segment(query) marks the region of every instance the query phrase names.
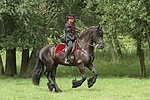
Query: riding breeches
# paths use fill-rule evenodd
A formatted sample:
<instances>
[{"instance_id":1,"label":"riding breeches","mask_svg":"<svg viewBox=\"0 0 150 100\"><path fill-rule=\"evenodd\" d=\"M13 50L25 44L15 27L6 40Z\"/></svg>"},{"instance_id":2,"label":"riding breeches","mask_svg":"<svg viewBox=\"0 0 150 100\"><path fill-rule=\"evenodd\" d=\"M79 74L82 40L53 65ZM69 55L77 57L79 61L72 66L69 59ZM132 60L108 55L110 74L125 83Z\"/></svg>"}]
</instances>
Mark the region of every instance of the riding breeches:
<instances>
[{"instance_id":1,"label":"riding breeches","mask_svg":"<svg viewBox=\"0 0 150 100\"><path fill-rule=\"evenodd\" d=\"M73 47L73 43L74 42L71 41L67 42L67 47L66 56L64 56L68 58L68 56L71 52Z\"/></svg>"}]
</instances>

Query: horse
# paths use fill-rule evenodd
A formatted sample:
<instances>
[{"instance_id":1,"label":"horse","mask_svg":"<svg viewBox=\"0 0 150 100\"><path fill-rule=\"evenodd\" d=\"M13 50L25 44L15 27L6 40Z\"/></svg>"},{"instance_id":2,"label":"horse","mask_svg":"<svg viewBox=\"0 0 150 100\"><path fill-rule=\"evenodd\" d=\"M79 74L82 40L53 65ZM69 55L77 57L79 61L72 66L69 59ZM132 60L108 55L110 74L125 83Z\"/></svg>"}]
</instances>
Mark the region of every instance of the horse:
<instances>
[{"instance_id":1,"label":"horse","mask_svg":"<svg viewBox=\"0 0 150 100\"><path fill-rule=\"evenodd\" d=\"M80 80L75 80L77 79L72 80L72 88L76 88L82 85L82 84L86 79L85 67L86 67L93 72L94 76L88 79L88 87L91 88L94 84L96 81L98 74L98 73L93 64L94 58L94 48L102 49L104 48L103 37L103 31L99 24L99 26L97 27L92 27L87 29L81 33L76 42L73 51L72 49L72 54L71 54L69 63L66 64L64 61L65 53L65 44L62 43L58 44L50 44L44 47L37 51L36 56L36 63L34 68L32 72L32 81L34 85L39 85L42 74L44 71L44 75L47 77L48 81L47 85L50 91L53 91L54 88L55 92L62 92L62 91L58 86L55 79L57 67L59 64L67 66L76 66L79 70L82 77ZM44 66L46 66L45 72L44 70ZM94 44L95 42L95 46Z\"/></svg>"}]
</instances>

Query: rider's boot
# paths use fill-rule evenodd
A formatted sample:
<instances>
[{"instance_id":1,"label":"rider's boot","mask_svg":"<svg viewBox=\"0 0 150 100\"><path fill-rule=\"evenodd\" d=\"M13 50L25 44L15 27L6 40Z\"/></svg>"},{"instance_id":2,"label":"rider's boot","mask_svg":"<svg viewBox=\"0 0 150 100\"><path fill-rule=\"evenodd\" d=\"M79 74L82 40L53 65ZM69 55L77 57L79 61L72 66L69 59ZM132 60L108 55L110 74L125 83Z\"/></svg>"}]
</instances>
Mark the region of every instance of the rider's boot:
<instances>
[{"instance_id":1,"label":"rider's boot","mask_svg":"<svg viewBox=\"0 0 150 100\"><path fill-rule=\"evenodd\" d=\"M68 57L72 49L73 45L72 41L69 41L67 44L67 49L65 57L64 61L65 60L64 62L67 64L69 64L68 59Z\"/></svg>"},{"instance_id":2,"label":"rider's boot","mask_svg":"<svg viewBox=\"0 0 150 100\"><path fill-rule=\"evenodd\" d=\"M67 50L66 53L64 61L66 64L69 64L68 60L69 50Z\"/></svg>"},{"instance_id":3,"label":"rider's boot","mask_svg":"<svg viewBox=\"0 0 150 100\"><path fill-rule=\"evenodd\" d=\"M67 64L69 64L68 59L69 58L65 57L65 61L63 61Z\"/></svg>"}]
</instances>

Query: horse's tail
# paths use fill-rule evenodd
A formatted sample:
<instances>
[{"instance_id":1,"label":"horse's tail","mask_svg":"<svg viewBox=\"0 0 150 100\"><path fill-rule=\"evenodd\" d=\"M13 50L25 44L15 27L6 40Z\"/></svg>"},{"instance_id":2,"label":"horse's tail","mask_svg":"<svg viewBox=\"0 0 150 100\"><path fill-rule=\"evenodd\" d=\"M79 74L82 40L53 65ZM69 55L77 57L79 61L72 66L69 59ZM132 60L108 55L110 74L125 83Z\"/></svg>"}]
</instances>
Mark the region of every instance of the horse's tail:
<instances>
[{"instance_id":1,"label":"horse's tail","mask_svg":"<svg viewBox=\"0 0 150 100\"><path fill-rule=\"evenodd\" d=\"M34 84L35 85L39 85L40 81L40 79L44 70L44 65L42 61L41 61L39 57L39 51L40 53L39 49L36 54L36 62L34 70L33 68L32 77L32 81Z\"/></svg>"}]
</instances>

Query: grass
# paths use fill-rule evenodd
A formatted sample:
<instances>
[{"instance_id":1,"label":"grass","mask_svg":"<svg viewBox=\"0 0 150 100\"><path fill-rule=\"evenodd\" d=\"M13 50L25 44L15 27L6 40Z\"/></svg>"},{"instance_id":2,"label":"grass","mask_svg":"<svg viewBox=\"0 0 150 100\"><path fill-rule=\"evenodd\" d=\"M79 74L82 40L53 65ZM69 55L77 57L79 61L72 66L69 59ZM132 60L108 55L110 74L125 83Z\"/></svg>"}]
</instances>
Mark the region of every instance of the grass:
<instances>
[{"instance_id":1,"label":"grass","mask_svg":"<svg viewBox=\"0 0 150 100\"><path fill-rule=\"evenodd\" d=\"M46 82L47 84L47 79L44 77L41 78L41 82L40 86L34 86L32 83L30 78L19 78L17 77L13 78L2 76L0 76L0 96L1 100L28 100L26 99L33 100L149 100L150 98L150 93L149 95L150 87L150 70L149 66L150 64L148 54L145 59L145 60L147 72L147 77L145 78L140 78L140 69L139 60L135 54L127 54L129 55L124 54L123 59L125 59L119 62L111 62L110 57L110 55L104 51L103 51L99 53L96 53L94 63L95 67L98 71L99 75L97 81L93 87L89 89L87 86L87 81L85 81L81 87L74 89L70 88L72 87L72 83L71 83L74 78L78 78L77 79L81 78L80 74L77 68L75 67L66 67L59 65L57 72L57 77L56 77L58 85L63 91L64 92L60 93L50 92L47 87ZM92 75L94 74L86 68L86 73L88 78ZM20 63L18 63L17 62L17 64L18 72L19 70ZM19 62L20 62L19 56L17 60Z\"/></svg>"},{"instance_id":2,"label":"grass","mask_svg":"<svg viewBox=\"0 0 150 100\"><path fill-rule=\"evenodd\" d=\"M73 89L72 87L71 89L71 82L73 78L71 77L58 77L57 80L59 87L64 91L60 93L50 92L47 87L46 82L47 84L47 79L45 78L41 78L41 81L40 86L34 86L29 78L27 79L9 78L5 78L1 77L0 86L0 94L1 100L28 100L26 99L33 100L149 100L150 98L150 93L149 95L150 87L150 82L149 78L145 79L133 78L122 77L122 78L117 77L113 78L98 78L97 81L93 87L89 89L87 86L87 82L84 82L83 85L78 88Z\"/></svg>"},{"instance_id":3,"label":"grass","mask_svg":"<svg viewBox=\"0 0 150 100\"><path fill-rule=\"evenodd\" d=\"M111 58L109 54L104 52L98 52L100 53L96 53L94 62L93 63L95 67L98 71L99 76L102 77L128 77L133 78L131 77L135 78L136 76L136 78L140 77L140 63L138 58L134 53L130 54L123 54L123 59L122 61L114 62L111 61ZM80 74L77 68L75 67L66 67L59 65L57 75L59 77L63 76L61 75L67 76L71 75L72 76L76 76L80 75ZM145 61L147 73L147 76L150 77L150 64L149 60L150 58L148 54L146 57L145 55ZM85 67L87 75L93 75L93 73L86 68Z\"/></svg>"}]
</instances>

